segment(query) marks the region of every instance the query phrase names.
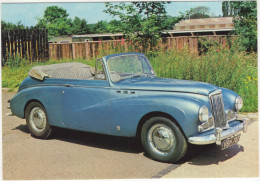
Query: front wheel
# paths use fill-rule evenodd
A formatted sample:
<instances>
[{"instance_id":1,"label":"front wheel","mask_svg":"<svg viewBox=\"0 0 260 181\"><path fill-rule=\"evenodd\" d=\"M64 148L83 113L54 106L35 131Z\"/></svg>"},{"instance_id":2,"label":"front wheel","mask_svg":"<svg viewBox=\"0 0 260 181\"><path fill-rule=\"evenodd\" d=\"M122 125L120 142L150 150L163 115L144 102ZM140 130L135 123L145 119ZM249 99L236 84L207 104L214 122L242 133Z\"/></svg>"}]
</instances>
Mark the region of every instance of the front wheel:
<instances>
[{"instance_id":1,"label":"front wheel","mask_svg":"<svg viewBox=\"0 0 260 181\"><path fill-rule=\"evenodd\" d=\"M145 122L142 128L141 135L141 139L143 147L147 154L153 158L153 159L164 162L170 162L172 163L177 161L181 159L185 154L187 150L187 143L185 138L179 128L175 123L168 119L163 117L153 117Z\"/></svg>"},{"instance_id":2,"label":"front wheel","mask_svg":"<svg viewBox=\"0 0 260 181\"><path fill-rule=\"evenodd\" d=\"M50 137L53 131L48 122L48 119L47 114L45 109L40 103L36 102L33 102L29 104L26 109L25 114L27 126L30 131L32 136L38 138L42 139L46 139Z\"/></svg>"}]
</instances>

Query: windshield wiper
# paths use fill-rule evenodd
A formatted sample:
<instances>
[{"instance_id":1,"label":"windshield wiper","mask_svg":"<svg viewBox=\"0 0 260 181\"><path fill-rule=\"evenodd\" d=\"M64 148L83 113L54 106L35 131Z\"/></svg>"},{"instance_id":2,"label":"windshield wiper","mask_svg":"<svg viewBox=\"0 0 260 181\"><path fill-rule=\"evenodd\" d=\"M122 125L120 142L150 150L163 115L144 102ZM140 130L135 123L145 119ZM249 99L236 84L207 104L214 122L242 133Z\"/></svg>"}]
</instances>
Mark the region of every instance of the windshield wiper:
<instances>
[{"instance_id":1,"label":"windshield wiper","mask_svg":"<svg viewBox=\"0 0 260 181\"><path fill-rule=\"evenodd\" d=\"M145 74L135 74L130 76L132 77L130 78L135 78L143 76Z\"/></svg>"},{"instance_id":2,"label":"windshield wiper","mask_svg":"<svg viewBox=\"0 0 260 181\"><path fill-rule=\"evenodd\" d=\"M154 74L136 74L129 77L133 78L144 77L153 77L156 75Z\"/></svg>"},{"instance_id":3,"label":"windshield wiper","mask_svg":"<svg viewBox=\"0 0 260 181\"><path fill-rule=\"evenodd\" d=\"M133 74L135 75L130 75L125 77L121 77L121 80L130 78L133 79L131 78L145 77L153 76L154 75L146 74Z\"/></svg>"}]
</instances>

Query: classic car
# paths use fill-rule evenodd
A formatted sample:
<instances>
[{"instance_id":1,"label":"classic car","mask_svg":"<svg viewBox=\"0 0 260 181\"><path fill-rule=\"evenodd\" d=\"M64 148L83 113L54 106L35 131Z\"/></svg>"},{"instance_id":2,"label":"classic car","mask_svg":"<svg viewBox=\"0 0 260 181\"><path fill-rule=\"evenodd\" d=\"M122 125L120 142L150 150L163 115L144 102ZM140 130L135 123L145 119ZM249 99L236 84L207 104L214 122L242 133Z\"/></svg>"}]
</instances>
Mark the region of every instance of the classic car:
<instances>
[{"instance_id":1,"label":"classic car","mask_svg":"<svg viewBox=\"0 0 260 181\"><path fill-rule=\"evenodd\" d=\"M32 136L41 139L46 139L51 136L56 127L71 129L103 134L127 137L136 137L141 140L144 150L152 159L164 162L176 162L184 156L190 144L202 145L209 144L215 144L224 149L236 144L239 140L241 133L247 131L248 119L238 120L238 111L243 107L243 99L233 91L202 82L161 78L157 77L155 72L145 55L141 53L123 53L110 55L96 60L95 69L83 63L63 63L33 67L29 72L29 76L22 82L16 95L9 101L12 114L25 119Z\"/></svg>"}]
</instances>

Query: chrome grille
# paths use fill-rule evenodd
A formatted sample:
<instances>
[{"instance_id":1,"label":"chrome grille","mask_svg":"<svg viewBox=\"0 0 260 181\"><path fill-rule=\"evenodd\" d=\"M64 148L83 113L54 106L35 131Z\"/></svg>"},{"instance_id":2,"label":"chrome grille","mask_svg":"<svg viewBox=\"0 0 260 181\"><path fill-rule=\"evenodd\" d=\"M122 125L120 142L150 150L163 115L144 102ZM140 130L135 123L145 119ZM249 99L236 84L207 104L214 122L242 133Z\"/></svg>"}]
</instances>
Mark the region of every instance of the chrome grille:
<instances>
[{"instance_id":1,"label":"chrome grille","mask_svg":"<svg viewBox=\"0 0 260 181\"><path fill-rule=\"evenodd\" d=\"M221 90L217 90L210 94L209 97L211 107L211 111L214 119L215 128L219 127L221 128L225 128L226 126L226 118L225 114L224 107L223 99Z\"/></svg>"}]
</instances>

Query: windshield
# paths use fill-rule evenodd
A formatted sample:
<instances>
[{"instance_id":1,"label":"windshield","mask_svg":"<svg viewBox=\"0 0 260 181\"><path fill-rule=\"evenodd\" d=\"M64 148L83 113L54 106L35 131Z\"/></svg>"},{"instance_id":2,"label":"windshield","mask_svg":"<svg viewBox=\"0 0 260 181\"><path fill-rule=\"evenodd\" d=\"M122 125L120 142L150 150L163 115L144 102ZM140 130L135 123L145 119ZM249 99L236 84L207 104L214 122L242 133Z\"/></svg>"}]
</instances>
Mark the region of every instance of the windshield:
<instances>
[{"instance_id":1,"label":"windshield","mask_svg":"<svg viewBox=\"0 0 260 181\"><path fill-rule=\"evenodd\" d=\"M126 78L134 77L139 76L148 76L155 75L155 74L149 62L145 56L139 55L124 55L120 56L109 58L107 63L108 64L111 80L114 82L116 82Z\"/></svg>"}]
</instances>

